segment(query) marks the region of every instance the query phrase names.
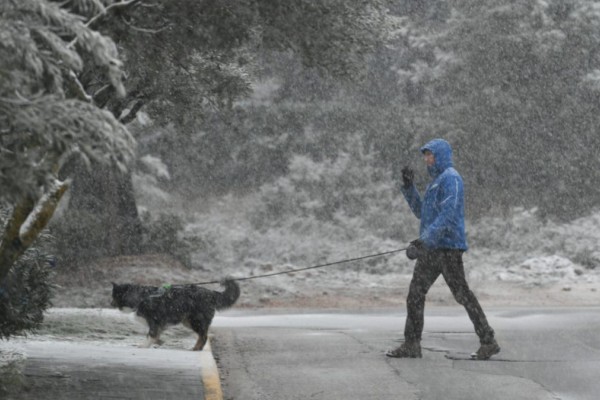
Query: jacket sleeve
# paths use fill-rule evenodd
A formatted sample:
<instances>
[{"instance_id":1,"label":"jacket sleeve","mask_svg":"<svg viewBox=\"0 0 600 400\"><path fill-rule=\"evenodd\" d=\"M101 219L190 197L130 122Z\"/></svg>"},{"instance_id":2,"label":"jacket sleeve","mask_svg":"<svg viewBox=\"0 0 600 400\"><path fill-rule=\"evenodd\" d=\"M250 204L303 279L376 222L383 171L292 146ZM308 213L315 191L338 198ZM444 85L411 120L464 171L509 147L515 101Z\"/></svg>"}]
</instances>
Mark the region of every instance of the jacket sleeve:
<instances>
[{"instance_id":1,"label":"jacket sleeve","mask_svg":"<svg viewBox=\"0 0 600 400\"><path fill-rule=\"evenodd\" d=\"M454 176L449 176L440 183L442 196L437 205L439 208L439 213L437 217L422 233L420 239L429 247L433 247L446 232L451 232L456 230L460 223L460 219L462 214L461 209L463 206L463 184L461 178Z\"/></svg>"},{"instance_id":2,"label":"jacket sleeve","mask_svg":"<svg viewBox=\"0 0 600 400\"><path fill-rule=\"evenodd\" d=\"M422 201L418 192L414 184L407 188L401 186L401 191L415 216L419 219L421 218Z\"/></svg>"}]
</instances>

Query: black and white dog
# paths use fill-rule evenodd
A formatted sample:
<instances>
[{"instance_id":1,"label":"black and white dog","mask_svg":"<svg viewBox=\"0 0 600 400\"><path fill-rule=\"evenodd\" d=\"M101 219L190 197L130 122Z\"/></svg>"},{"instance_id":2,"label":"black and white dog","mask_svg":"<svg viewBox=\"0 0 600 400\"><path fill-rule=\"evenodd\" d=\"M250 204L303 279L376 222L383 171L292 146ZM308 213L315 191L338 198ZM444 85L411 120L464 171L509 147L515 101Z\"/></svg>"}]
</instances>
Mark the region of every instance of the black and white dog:
<instances>
[{"instance_id":1,"label":"black and white dog","mask_svg":"<svg viewBox=\"0 0 600 400\"><path fill-rule=\"evenodd\" d=\"M225 289L222 293L193 285L187 285L164 288L131 284L119 284L113 283L112 298L112 306L124 311L129 308L146 321L149 327L147 347L153 344L162 344L160 336L167 326L182 323L198 334L198 340L192 350L197 351L202 350L208 338L208 330L216 311L231 307L240 296L240 287L232 278L227 278L220 282Z\"/></svg>"}]
</instances>

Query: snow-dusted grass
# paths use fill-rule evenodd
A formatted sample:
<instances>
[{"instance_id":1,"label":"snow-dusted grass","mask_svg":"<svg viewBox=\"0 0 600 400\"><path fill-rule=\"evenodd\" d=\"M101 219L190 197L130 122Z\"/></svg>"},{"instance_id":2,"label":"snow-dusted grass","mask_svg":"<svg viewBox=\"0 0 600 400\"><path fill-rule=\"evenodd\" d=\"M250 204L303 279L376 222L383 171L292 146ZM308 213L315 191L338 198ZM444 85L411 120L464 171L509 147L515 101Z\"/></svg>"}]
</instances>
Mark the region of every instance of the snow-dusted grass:
<instances>
[{"instance_id":1,"label":"snow-dusted grass","mask_svg":"<svg viewBox=\"0 0 600 400\"><path fill-rule=\"evenodd\" d=\"M59 271L58 286L53 302L56 307L109 307L112 282L129 282L157 285L179 283L192 283L218 280L227 275L242 278L301 268L379 253L406 247L409 241L417 236L418 220L406 209L399 215L391 215L385 223L386 229L377 229L356 217L336 215L334 220L321 221L313 217L292 215L275 223L256 223L257 211L261 209L260 196L252 195L242 198L229 196L185 206L175 200L173 209L160 208L162 212L179 212L186 222L185 235L193 237L196 244L192 258L192 268L186 268L169 256L151 255L95 261L77 271ZM544 222L531 210L516 209L503 217L489 217L466 224L470 250L463 256L470 286L488 302L502 304L591 304L600 286L600 211L568 223ZM291 274L286 274L240 282L242 293L237 306L254 307L273 306L296 307L359 307L398 306L404 302L414 263L400 253ZM451 295L440 278L427 298L432 301L454 304ZM381 234L397 224L401 233L395 238ZM222 290L218 285L209 285L209 289ZM370 216L379 214L370 210Z\"/></svg>"},{"instance_id":2,"label":"snow-dusted grass","mask_svg":"<svg viewBox=\"0 0 600 400\"><path fill-rule=\"evenodd\" d=\"M0 398L16 394L22 389L24 382L24 377L23 373L27 356L22 346L16 343L0 341Z\"/></svg>"},{"instance_id":3,"label":"snow-dusted grass","mask_svg":"<svg viewBox=\"0 0 600 400\"><path fill-rule=\"evenodd\" d=\"M252 221L259 199L251 196L244 199L225 197L219 202L214 204L207 210L192 212L188 215L190 222L187 228L188 234L202 237L207 247L194 255L194 264L213 270L221 269L234 273L263 268L300 268L322 263L369 255L406 247L406 243L402 243L392 239L378 237L361 219L338 216L336 221L321 221L311 216L303 217L293 215L273 227L256 229ZM409 269L410 262L402 255L396 255L367 262L360 267L364 270L372 270L379 274L388 272ZM413 227L402 227L412 233L406 238L417 238L417 224ZM355 271L356 265L351 264L337 268L341 271Z\"/></svg>"},{"instance_id":4,"label":"snow-dusted grass","mask_svg":"<svg viewBox=\"0 0 600 400\"><path fill-rule=\"evenodd\" d=\"M576 282L598 282L600 271L600 212L594 212L588 216L566 223L558 223L550 221L542 222L535 214L535 210L515 209L508 217L485 218L469 226L469 237L472 249L471 254L475 262L482 271L479 278L489 280L495 279L541 286L559 282L569 283Z\"/></svg>"},{"instance_id":5,"label":"snow-dusted grass","mask_svg":"<svg viewBox=\"0 0 600 400\"><path fill-rule=\"evenodd\" d=\"M203 237L212 244L207 251L195 253L194 262L210 270L222 270L235 275L249 275L291 268L296 268L383 252L405 247L408 242L379 237L355 219L339 217L337 222L322 222L311 217L301 218L292 216L277 227L259 230L253 228L251 221L256 199L223 198L208 211L192 213L188 233ZM600 274L600 211L567 223L544 222L536 216L535 210L514 209L508 216L486 218L467 224L470 249L465 256L465 267L470 278L479 281L500 281L539 286L557 283L598 282ZM364 279L376 281L379 275L411 274L413 264L401 253L394 255L328 268L327 273L331 280L344 280L354 272L360 272ZM417 235L418 221L412 216L407 220L405 215L397 224L414 224L411 239Z\"/></svg>"}]
</instances>

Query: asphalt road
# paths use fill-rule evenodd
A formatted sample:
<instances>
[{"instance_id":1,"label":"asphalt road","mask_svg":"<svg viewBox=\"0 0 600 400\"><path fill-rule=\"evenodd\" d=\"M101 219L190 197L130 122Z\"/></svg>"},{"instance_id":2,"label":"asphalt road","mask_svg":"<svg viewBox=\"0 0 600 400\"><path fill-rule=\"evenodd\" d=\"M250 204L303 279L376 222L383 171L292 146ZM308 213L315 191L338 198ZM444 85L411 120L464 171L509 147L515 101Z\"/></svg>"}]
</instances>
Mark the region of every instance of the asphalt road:
<instances>
[{"instance_id":1,"label":"asphalt road","mask_svg":"<svg viewBox=\"0 0 600 400\"><path fill-rule=\"evenodd\" d=\"M466 356L479 346L471 324L461 307L426 309L423 359L392 359L385 357L384 350L399 345L405 315L403 311L381 311L366 313L251 312L234 310L216 318L213 325L213 348L219 367L225 400L337 399L420 400L455 399L460 400L576 399L600 399L600 308L526 309L486 309L490 322L496 331L502 352L488 361L452 360L446 356Z\"/></svg>"}]
</instances>

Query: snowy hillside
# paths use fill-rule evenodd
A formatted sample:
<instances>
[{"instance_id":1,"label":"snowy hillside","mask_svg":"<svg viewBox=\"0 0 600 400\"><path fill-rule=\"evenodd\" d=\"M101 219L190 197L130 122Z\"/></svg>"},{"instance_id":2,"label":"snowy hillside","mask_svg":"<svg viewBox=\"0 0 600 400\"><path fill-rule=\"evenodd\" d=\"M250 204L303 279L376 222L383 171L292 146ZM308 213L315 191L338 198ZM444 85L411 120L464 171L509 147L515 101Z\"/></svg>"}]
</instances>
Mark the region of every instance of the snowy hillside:
<instances>
[{"instance_id":1,"label":"snowy hillside","mask_svg":"<svg viewBox=\"0 0 600 400\"><path fill-rule=\"evenodd\" d=\"M514 209L508 217L489 217L467 225L467 231L470 249L465 256L465 266L471 278L481 281L502 281L541 286L552 283L587 282L597 282L600 275L600 212L566 223L543 222L536 215L535 210ZM206 249L195 254L195 262L210 270L239 275L258 274L265 270L306 267L312 265L368 255L406 247L407 242L380 239L359 226L354 227L348 222L344 228L310 219L290 221L289 225L263 231L253 230L240 203L223 201L216 212L194 214L194 221L188 227L188 233L205 238ZM385 275L391 273L411 273L413 263L407 259L402 252L392 256L372 259L360 265L352 264L338 266L327 270L327 274L344 273L354 271L374 275ZM418 222L413 218L412 224L410 240L416 236Z\"/></svg>"}]
</instances>

